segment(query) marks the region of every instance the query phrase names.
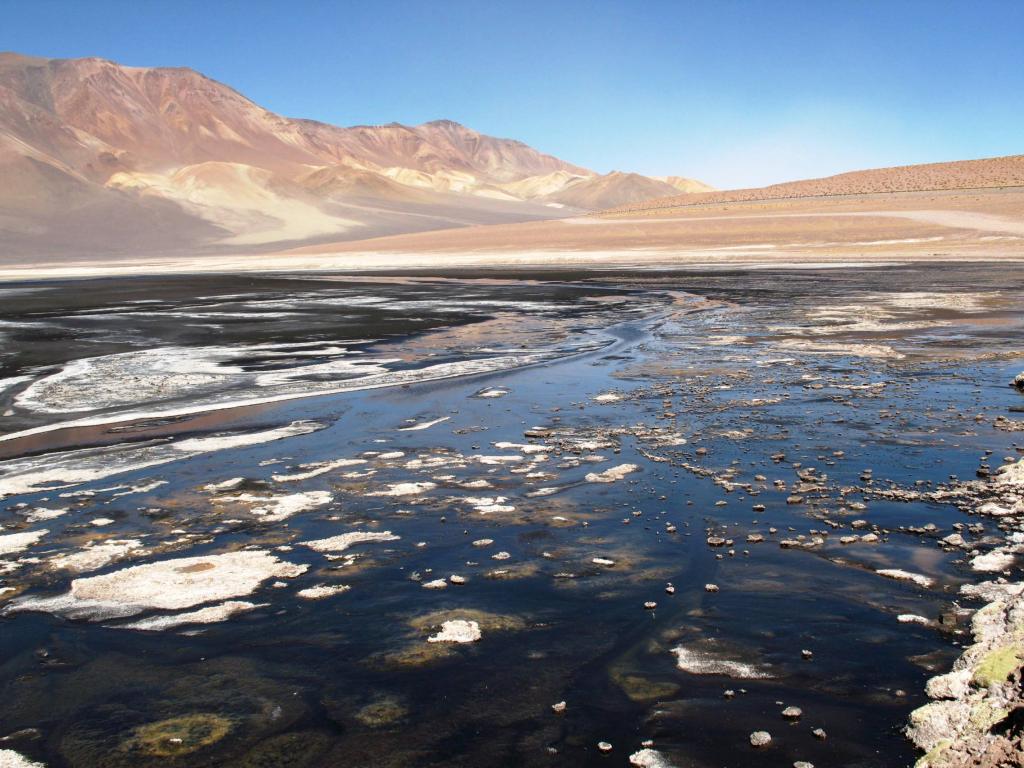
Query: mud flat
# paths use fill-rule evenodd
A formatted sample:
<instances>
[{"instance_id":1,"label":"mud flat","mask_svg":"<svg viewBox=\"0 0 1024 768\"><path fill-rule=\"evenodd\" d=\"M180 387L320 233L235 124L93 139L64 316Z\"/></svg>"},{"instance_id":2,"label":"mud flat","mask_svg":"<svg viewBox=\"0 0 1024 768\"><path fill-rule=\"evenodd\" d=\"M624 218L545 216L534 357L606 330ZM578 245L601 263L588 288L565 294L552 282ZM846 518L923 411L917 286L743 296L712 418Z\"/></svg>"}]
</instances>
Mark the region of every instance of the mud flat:
<instances>
[{"instance_id":1,"label":"mud flat","mask_svg":"<svg viewBox=\"0 0 1024 768\"><path fill-rule=\"evenodd\" d=\"M0 307L0 433L0 743L10 764L66 767L408 765L637 766L796 765L997 765L1020 752L1024 536L1024 390L1010 383L1024 370L1024 294L1015 265L930 265L848 269L459 273L414 277L198 277L35 285ZM498 359L521 362L478 369L466 364Z\"/></svg>"}]
</instances>

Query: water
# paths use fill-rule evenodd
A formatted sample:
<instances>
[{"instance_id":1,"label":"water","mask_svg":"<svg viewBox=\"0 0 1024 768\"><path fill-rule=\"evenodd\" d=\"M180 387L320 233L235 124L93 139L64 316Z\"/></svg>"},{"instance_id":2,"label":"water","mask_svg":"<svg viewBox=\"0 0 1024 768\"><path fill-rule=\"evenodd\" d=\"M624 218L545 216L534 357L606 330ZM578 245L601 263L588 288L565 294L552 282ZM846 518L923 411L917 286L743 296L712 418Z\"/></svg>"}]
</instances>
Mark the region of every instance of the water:
<instances>
[{"instance_id":1,"label":"water","mask_svg":"<svg viewBox=\"0 0 1024 768\"><path fill-rule=\"evenodd\" d=\"M131 617L90 620L30 611L6 612L0 637L0 734L16 734L4 745L52 766L190 765L621 765L649 739L671 765L911 765L916 755L900 731L931 675L951 665L966 624L948 620L959 584L979 579L937 541L971 519L952 506L880 500L869 490L972 477L984 450L1012 456L1021 436L991 426L1022 400L1006 383L1023 366L1020 293L1008 268L965 266L809 272L586 274L450 274L441 279L214 277L53 284L5 298L1 379L19 379L2 393L0 489L20 489L3 500L3 534L47 530L34 545L5 556L6 606L66 593L72 578L88 579L138 564L251 549L308 569L299 576L265 579L251 592L231 597L256 605L224 621L146 633L117 625L199 609L141 609ZM172 349L188 363L176 372L209 374L164 390L132 382L167 373L139 351ZM126 539L139 546L86 574L56 567L61 557ZM218 435L261 435L298 423L302 434L214 450L183 451L182 441ZM400 537L326 554L303 544L356 530ZM427 642L449 620L476 621L483 638L465 645ZM330 501L276 520L256 511L294 493ZM360 379L353 363L376 366L372 388L318 395ZM46 490L36 480L64 486L59 474L88 465L96 479ZM877 574L896 567L934 580L928 589ZM297 592L319 584L350 588L321 600L302 599ZM455 375L466 361L501 360L487 374ZM637 467L612 483L586 480L623 464ZM117 367L93 364L82 378L74 361L116 355ZM747 741L753 730L770 730L773 745L758 752ZM880 541L840 544L839 537L874 531ZM422 373L439 362L456 366L446 379ZM422 585L455 574L466 580L437 590ZM69 509L59 516L25 522L38 509ZM682 657L734 673L701 674ZM410 483L430 483L410 495L383 495ZM782 548L782 538L808 543L825 530L822 544ZM780 715L791 704L804 711L794 724ZM796 493L800 470L818 487ZM896 620L903 613L933 620L928 626ZM64 370L55 389L35 384ZM709 547L708 535L731 539L732 545ZM342 458L363 462L315 472ZM230 490L205 488L240 477Z\"/></svg>"}]
</instances>

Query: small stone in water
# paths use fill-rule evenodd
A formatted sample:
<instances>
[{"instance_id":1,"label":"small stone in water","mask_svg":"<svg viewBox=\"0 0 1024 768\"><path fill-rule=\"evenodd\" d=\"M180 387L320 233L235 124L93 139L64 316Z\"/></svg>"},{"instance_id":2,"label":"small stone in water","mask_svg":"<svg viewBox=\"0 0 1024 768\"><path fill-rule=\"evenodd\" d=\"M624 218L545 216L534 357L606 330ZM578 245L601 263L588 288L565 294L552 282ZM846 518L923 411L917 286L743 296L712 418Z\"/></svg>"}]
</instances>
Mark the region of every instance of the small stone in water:
<instances>
[{"instance_id":1,"label":"small stone in water","mask_svg":"<svg viewBox=\"0 0 1024 768\"><path fill-rule=\"evenodd\" d=\"M772 739L770 733L763 731L755 731L749 736L750 744L754 747L763 747L768 745Z\"/></svg>"},{"instance_id":2,"label":"small stone in water","mask_svg":"<svg viewBox=\"0 0 1024 768\"><path fill-rule=\"evenodd\" d=\"M787 719L793 719L791 720L799 719L802 715L802 710L798 707L790 706L785 708L782 712L782 716Z\"/></svg>"},{"instance_id":3,"label":"small stone in water","mask_svg":"<svg viewBox=\"0 0 1024 768\"><path fill-rule=\"evenodd\" d=\"M567 706L565 701L561 701L551 705L552 710L557 713L564 712Z\"/></svg>"},{"instance_id":4,"label":"small stone in water","mask_svg":"<svg viewBox=\"0 0 1024 768\"><path fill-rule=\"evenodd\" d=\"M613 747L610 743L602 741L598 743L598 749L602 752L607 753L611 751Z\"/></svg>"},{"instance_id":5,"label":"small stone in water","mask_svg":"<svg viewBox=\"0 0 1024 768\"><path fill-rule=\"evenodd\" d=\"M711 593L720 591L718 585L709 583L705 585L705 591Z\"/></svg>"},{"instance_id":6,"label":"small stone in water","mask_svg":"<svg viewBox=\"0 0 1024 768\"><path fill-rule=\"evenodd\" d=\"M657 607L657 603L653 601L648 601L644 603L644 608L649 610L653 610Z\"/></svg>"}]
</instances>

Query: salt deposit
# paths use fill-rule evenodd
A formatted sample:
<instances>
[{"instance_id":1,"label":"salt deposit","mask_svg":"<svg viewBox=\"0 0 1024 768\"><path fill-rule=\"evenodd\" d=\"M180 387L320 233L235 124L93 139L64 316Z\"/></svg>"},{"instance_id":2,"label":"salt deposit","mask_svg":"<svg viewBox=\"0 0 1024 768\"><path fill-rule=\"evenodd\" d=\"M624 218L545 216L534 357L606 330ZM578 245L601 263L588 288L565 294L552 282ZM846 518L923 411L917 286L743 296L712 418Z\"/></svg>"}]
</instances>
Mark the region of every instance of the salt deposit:
<instances>
[{"instance_id":1,"label":"salt deposit","mask_svg":"<svg viewBox=\"0 0 1024 768\"><path fill-rule=\"evenodd\" d=\"M253 592L265 581L272 578L291 578L305 572L307 566L283 562L268 552L259 550L230 552L206 556L180 558L134 566L99 576L79 578L72 581L70 592L53 597L25 598L8 607L8 611L41 611L54 613L72 618L105 619L134 615L150 609L178 610L206 603L244 596Z\"/></svg>"},{"instance_id":2,"label":"salt deposit","mask_svg":"<svg viewBox=\"0 0 1024 768\"><path fill-rule=\"evenodd\" d=\"M304 546L319 552L330 552L334 553L341 552L356 544L362 543L396 541L401 538L389 531L377 532L361 532L357 531L317 540L302 542Z\"/></svg>"},{"instance_id":3,"label":"salt deposit","mask_svg":"<svg viewBox=\"0 0 1024 768\"><path fill-rule=\"evenodd\" d=\"M588 473L585 477L586 482L599 483L611 483L620 480L629 474L640 470L637 465L628 463L609 468L599 473Z\"/></svg>"},{"instance_id":4,"label":"salt deposit","mask_svg":"<svg viewBox=\"0 0 1024 768\"><path fill-rule=\"evenodd\" d=\"M934 581L932 578L898 569L882 569L875 572L881 575L893 579L910 581L923 588L927 588L933 585Z\"/></svg>"},{"instance_id":5,"label":"salt deposit","mask_svg":"<svg viewBox=\"0 0 1024 768\"><path fill-rule=\"evenodd\" d=\"M477 621L455 619L446 621L442 624L441 631L429 637L427 642L436 643L442 642L467 643L479 641L482 637L479 625Z\"/></svg>"},{"instance_id":6,"label":"salt deposit","mask_svg":"<svg viewBox=\"0 0 1024 768\"><path fill-rule=\"evenodd\" d=\"M13 495L49 489L69 487L131 471L135 471L216 451L257 445L315 432L325 426L316 422L297 421L285 426L262 431L188 439L170 443L158 442L82 449L9 460L0 462L0 498Z\"/></svg>"},{"instance_id":7,"label":"salt deposit","mask_svg":"<svg viewBox=\"0 0 1024 768\"><path fill-rule=\"evenodd\" d=\"M265 521L272 522L284 520L298 513L308 511L330 503L333 499L333 495L325 491L311 491L273 497L268 497L251 494L244 494L234 497L238 500L255 504L251 509L252 513Z\"/></svg>"},{"instance_id":8,"label":"salt deposit","mask_svg":"<svg viewBox=\"0 0 1024 768\"><path fill-rule=\"evenodd\" d=\"M349 591L351 586L345 585L326 585L321 584L300 590L296 593L299 598L310 600L316 600L328 598Z\"/></svg>"},{"instance_id":9,"label":"salt deposit","mask_svg":"<svg viewBox=\"0 0 1024 768\"><path fill-rule=\"evenodd\" d=\"M421 482L408 482L391 484L384 490L368 493L367 496L411 496L420 495L437 487L435 483L427 481Z\"/></svg>"},{"instance_id":10,"label":"salt deposit","mask_svg":"<svg viewBox=\"0 0 1024 768\"><path fill-rule=\"evenodd\" d=\"M239 613L247 612L262 606L246 601L227 601L220 604L192 611L172 615L158 616L118 625L117 628L145 631L161 631L189 624L206 624L222 622Z\"/></svg>"},{"instance_id":11,"label":"salt deposit","mask_svg":"<svg viewBox=\"0 0 1024 768\"><path fill-rule=\"evenodd\" d=\"M755 679L770 678L770 674L748 663L719 658L704 652L679 646L671 650L676 657L678 668L692 674L711 675L719 675L742 679Z\"/></svg>"},{"instance_id":12,"label":"salt deposit","mask_svg":"<svg viewBox=\"0 0 1024 768\"><path fill-rule=\"evenodd\" d=\"M404 427L399 428L399 431L416 431L423 430L435 425L449 420L450 416L445 416L433 420L417 423Z\"/></svg>"},{"instance_id":13,"label":"salt deposit","mask_svg":"<svg viewBox=\"0 0 1024 768\"><path fill-rule=\"evenodd\" d=\"M45 764L30 760L19 753L9 749L0 749L0 768L46 768Z\"/></svg>"},{"instance_id":14,"label":"salt deposit","mask_svg":"<svg viewBox=\"0 0 1024 768\"><path fill-rule=\"evenodd\" d=\"M20 552L35 544L49 532L46 528L42 530L22 532L11 534L0 535L0 555L5 555Z\"/></svg>"},{"instance_id":15,"label":"salt deposit","mask_svg":"<svg viewBox=\"0 0 1024 768\"><path fill-rule=\"evenodd\" d=\"M141 541L135 539L107 540L87 543L84 548L78 551L54 557L49 560L49 566L54 569L60 569L69 570L81 573L97 570L116 560L132 555L140 553L142 549Z\"/></svg>"},{"instance_id":16,"label":"salt deposit","mask_svg":"<svg viewBox=\"0 0 1024 768\"><path fill-rule=\"evenodd\" d=\"M339 468L366 464L368 462L363 459L340 459L319 464L304 465L309 468L302 472L291 474L274 474L272 477L275 482L288 482L306 480L325 474Z\"/></svg>"}]
</instances>

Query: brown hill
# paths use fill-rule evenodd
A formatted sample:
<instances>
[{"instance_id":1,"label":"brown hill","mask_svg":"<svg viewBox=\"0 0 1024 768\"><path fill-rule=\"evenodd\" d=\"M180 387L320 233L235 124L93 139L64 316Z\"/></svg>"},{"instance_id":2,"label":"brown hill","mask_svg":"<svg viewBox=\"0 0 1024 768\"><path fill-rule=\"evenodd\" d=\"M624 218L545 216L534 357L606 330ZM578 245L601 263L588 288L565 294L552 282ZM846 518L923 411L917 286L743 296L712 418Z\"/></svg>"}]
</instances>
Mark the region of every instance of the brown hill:
<instances>
[{"instance_id":1,"label":"brown hill","mask_svg":"<svg viewBox=\"0 0 1024 768\"><path fill-rule=\"evenodd\" d=\"M995 188L1024 186L1024 154L994 158L902 166L850 172L823 178L782 183L765 187L678 195L646 200L618 207L608 213L624 213L699 205L779 199L886 193Z\"/></svg>"},{"instance_id":2,"label":"brown hill","mask_svg":"<svg viewBox=\"0 0 1024 768\"><path fill-rule=\"evenodd\" d=\"M650 196L666 194L660 183L636 176L615 193L615 180L598 181L592 193L581 187L561 200L558 195L581 179L605 179L588 170L540 152L518 141L487 136L445 119L411 127L398 124L346 127L280 116L261 107L233 89L190 69L127 67L101 59L57 60L0 52L0 218L0 257L30 253L71 255L187 249L269 248L273 245L365 237L470 224L551 218L566 206L592 209L641 200L644 187Z\"/></svg>"},{"instance_id":3,"label":"brown hill","mask_svg":"<svg viewBox=\"0 0 1024 768\"><path fill-rule=\"evenodd\" d=\"M678 190L673 185L637 174L614 171L606 175L585 177L572 180L561 189L543 196L545 200L585 210L594 210L629 204L674 193Z\"/></svg>"}]
</instances>

